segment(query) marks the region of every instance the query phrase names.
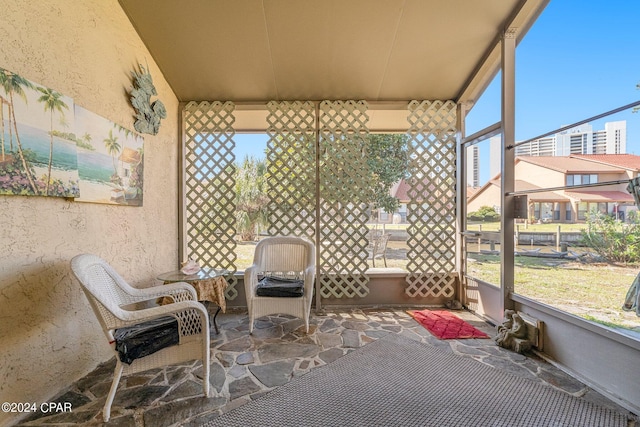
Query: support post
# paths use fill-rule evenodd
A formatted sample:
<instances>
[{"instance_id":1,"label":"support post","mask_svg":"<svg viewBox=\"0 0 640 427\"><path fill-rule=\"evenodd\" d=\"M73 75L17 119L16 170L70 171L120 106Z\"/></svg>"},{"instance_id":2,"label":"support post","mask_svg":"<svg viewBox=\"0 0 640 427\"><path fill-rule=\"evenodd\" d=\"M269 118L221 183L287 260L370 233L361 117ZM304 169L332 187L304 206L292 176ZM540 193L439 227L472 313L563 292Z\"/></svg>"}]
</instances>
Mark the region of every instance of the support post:
<instances>
[{"instance_id":1,"label":"support post","mask_svg":"<svg viewBox=\"0 0 640 427\"><path fill-rule=\"evenodd\" d=\"M500 254L501 262L500 280L502 299L502 311L515 308L511 298L514 288L514 198L511 194L515 189L515 175L514 171L515 151L514 147L515 141L515 62L516 28L509 28L504 31L501 43L501 117L503 133L502 141L503 145L501 160L502 165L501 184L502 195L501 206L501 250Z\"/></svg>"},{"instance_id":2,"label":"support post","mask_svg":"<svg viewBox=\"0 0 640 427\"><path fill-rule=\"evenodd\" d=\"M467 105L463 103L458 103L456 119L457 123L456 146L457 165L456 166L456 182L457 186L456 199L456 269L458 279L458 283L456 291L459 301L464 305L466 304L466 294L464 273L465 267L464 262L467 255L463 252L465 247L463 241L465 238L461 233L466 230L466 217L467 213L466 200L467 175L466 156L466 148L461 144L465 136L465 121Z\"/></svg>"},{"instance_id":3,"label":"support post","mask_svg":"<svg viewBox=\"0 0 640 427\"><path fill-rule=\"evenodd\" d=\"M318 101L315 104L315 185L316 203L315 207L316 211L315 237L316 253L315 268L316 266L315 293L315 308L317 313L320 313L322 309L321 304L321 291L320 293L321 282L320 278L321 272L321 266L320 262L321 256L320 216L321 212L320 175L320 159L321 155L320 150L320 107Z\"/></svg>"}]
</instances>

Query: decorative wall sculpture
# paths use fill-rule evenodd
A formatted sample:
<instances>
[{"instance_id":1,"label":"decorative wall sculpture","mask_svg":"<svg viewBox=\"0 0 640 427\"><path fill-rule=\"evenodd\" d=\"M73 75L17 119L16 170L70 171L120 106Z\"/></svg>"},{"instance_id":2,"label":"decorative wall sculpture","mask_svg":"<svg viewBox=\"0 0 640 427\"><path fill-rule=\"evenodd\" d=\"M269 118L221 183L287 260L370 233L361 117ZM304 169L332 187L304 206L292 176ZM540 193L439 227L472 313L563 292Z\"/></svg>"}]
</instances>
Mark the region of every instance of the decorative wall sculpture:
<instances>
[{"instance_id":1,"label":"decorative wall sculpture","mask_svg":"<svg viewBox=\"0 0 640 427\"><path fill-rule=\"evenodd\" d=\"M164 105L159 99L151 103L151 96L156 96L157 92L153 83L150 73L141 65L139 65L140 71L133 71L132 75L134 82L134 87L131 91L130 96L131 103L136 111L134 127L137 132L156 135L159 130L161 119L166 118L166 110Z\"/></svg>"},{"instance_id":2,"label":"decorative wall sculpture","mask_svg":"<svg viewBox=\"0 0 640 427\"><path fill-rule=\"evenodd\" d=\"M141 206L143 191L143 141L142 137L76 105L72 99L52 89L44 87L8 70L0 68L0 195L27 195L74 198L78 201Z\"/></svg>"}]
</instances>

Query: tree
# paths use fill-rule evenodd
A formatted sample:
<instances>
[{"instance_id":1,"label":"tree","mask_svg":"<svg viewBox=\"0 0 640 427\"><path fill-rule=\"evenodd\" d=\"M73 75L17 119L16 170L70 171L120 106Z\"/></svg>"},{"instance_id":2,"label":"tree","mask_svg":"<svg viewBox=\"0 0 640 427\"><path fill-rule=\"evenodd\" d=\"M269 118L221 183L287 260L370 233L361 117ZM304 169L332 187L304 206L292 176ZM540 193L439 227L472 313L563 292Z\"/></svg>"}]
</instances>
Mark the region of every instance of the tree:
<instances>
[{"instance_id":1,"label":"tree","mask_svg":"<svg viewBox=\"0 0 640 427\"><path fill-rule=\"evenodd\" d=\"M252 241L256 239L258 231L258 227L267 225L268 219L267 207L269 202L266 179L266 164L264 160L257 159L252 156L246 156L241 164L236 167L235 185L236 203L236 220L237 230L240 234L241 239L245 241Z\"/></svg>"},{"instance_id":2,"label":"tree","mask_svg":"<svg viewBox=\"0 0 640 427\"><path fill-rule=\"evenodd\" d=\"M367 136L365 143L366 144L367 164L371 174L371 194L370 198L374 209L382 209L389 213L393 213L400 207L400 201L390 194L391 187L400 180L407 177L409 161L408 146L408 137L403 134L371 134Z\"/></svg>"},{"instance_id":3,"label":"tree","mask_svg":"<svg viewBox=\"0 0 640 427\"><path fill-rule=\"evenodd\" d=\"M112 157L113 160L114 174L112 177L112 181L118 183L119 179L117 171L116 155L121 151L121 145L117 142L118 138L113 135L113 131L109 129L109 137L104 139L103 141L108 152Z\"/></svg>"},{"instance_id":4,"label":"tree","mask_svg":"<svg viewBox=\"0 0 640 427\"><path fill-rule=\"evenodd\" d=\"M4 117L4 107L5 105L9 106L9 102L4 98L0 95L0 141L2 161L5 161L5 138Z\"/></svg>"},{"instance_id":5,"label":"tree","mask_svg":"<svg viewBox=\"0 0 640 427\"><path fill-rule=\"evenodd\" d=\"M59 112L64 119L64 109L68 109L67 104L62 99L62 94L53 90L48 88L38 87L38 91L42 93L38 101L44 104L45 112L50 111L50 144L48 166L48 172L45 193L47 195L49 194L49 190L51 179L51 173L53 154L53 143L54 139L53 126L53 116L54 110Z\"/></svg>"},{"instance_id":6,"label":"tree","mask_svg":"<svg viewBox=\"0 0 640 427\"><path fill-rule=\"evenodd\" d=\"M24 78L16 74L0 68L0 86L4 89L5 93L9 96L10 126L12 121L14 126L18 151L24 173L34 194L37 195L39 194L31 169L24 154L18 132L17 123L15 116L14 101L14 94L20 97L27 103L27 99L23 88L29 88L33 89L33 84Z\"/></svg>"}]
</instances>

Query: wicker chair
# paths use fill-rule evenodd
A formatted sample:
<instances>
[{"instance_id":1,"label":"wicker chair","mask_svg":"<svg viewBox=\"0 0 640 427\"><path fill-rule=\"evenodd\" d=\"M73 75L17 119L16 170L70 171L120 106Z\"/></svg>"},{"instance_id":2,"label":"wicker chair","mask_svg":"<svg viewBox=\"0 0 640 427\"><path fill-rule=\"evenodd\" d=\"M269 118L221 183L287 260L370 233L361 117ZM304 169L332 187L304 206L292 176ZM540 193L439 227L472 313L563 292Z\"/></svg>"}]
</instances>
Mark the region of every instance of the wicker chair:
<instances>
[{"instance_id":1,"label":"wicker chair","mask_svg":"<svg viewBox=\"0 0 640 427\"><path fill-rule=\"evenodd\" d=\"M387 245L391 234L385 233L384 234L380 231L376 230L371 230L369 234L369 239L367 249L368 254L370 259L372 259L373 267L375 267L375 262L376 258L382 257L384 262L384 266L387 267L386 253Z\"/></svg>"},{"instance_id":2,"label":"wicker chair","mask_svg":"<svg viewBox=\"0 0 640 427\"><path fill-rule=\"evenodd\" d=\"M116 356L116 364L113 381L103 409L103 418L106 423L109 419L111 406L121 376L195 359L202 360L204 373L203 380L203 391L205 396L209 397L209 324L208 313L202 304L198 302L195 290L190 284L178 283L142 289L132 287L109 265L102 259L94 255L82 254L73 258L71 262L72 271L80 283L99 321ZM117 349L114 335L119 328L126 328L167 316L171 316L177 319L178 344L163 348L151 354L135 359L129 364L121 362ZM158 299L165 296L171 296L175 302L167 305L138 309L134 307L138 302Z\"/></svg>"},{"instance_id":3,"label":"wicker chair","mask_svg":"<svg viewBox=\"0 0 640 427\"><path fill-rule=\"evenodd\" d=\"M253 265L246 269L244 275L245 290L250 322L250 333L253 333L254 319L271 314L287 314L304 319L306 334L309 330L309 317L313 294L315 275L315 247L313 243L305 238L290 236L275 236L265 238L258 243L255 250ZM303 294L299 297L288 297L258 296L257 291L260 277L280 277L292 279L297 278L303 280Z\"/></svg>"}]
</instances>

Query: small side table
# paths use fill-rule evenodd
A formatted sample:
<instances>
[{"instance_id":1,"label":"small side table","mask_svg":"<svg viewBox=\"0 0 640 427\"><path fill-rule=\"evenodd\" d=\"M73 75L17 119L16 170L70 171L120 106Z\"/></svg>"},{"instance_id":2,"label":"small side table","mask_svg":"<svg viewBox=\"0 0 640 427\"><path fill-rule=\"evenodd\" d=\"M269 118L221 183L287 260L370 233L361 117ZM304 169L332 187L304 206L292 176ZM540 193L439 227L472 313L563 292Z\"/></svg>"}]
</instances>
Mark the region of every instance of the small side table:
<instances>
[{"instance_id":1,"label":"small side table","mask_svg":"<svg viewBox=\"0 0 640 427\"><path fill-rule=\"evenodd\" d=\"M165 284L179 282L185 282L190 284L195 288L199 301L211 301L219 306L214 316L213 321L214 327L217 334L219 333L218 325L216 320L218 313L222 310L223 314L226 310L226 301L224 293L228 284L224 277L228 274L228 270L207 268L202 268L199 272L190 275L182 273L180 270L173 271L160 274L157 279L163 281Z\"/></svg>"}]
</instances>

